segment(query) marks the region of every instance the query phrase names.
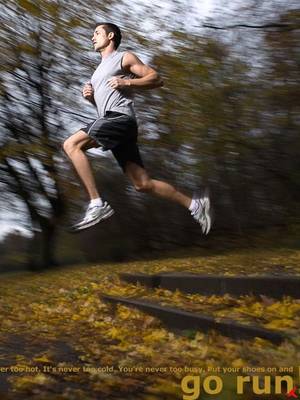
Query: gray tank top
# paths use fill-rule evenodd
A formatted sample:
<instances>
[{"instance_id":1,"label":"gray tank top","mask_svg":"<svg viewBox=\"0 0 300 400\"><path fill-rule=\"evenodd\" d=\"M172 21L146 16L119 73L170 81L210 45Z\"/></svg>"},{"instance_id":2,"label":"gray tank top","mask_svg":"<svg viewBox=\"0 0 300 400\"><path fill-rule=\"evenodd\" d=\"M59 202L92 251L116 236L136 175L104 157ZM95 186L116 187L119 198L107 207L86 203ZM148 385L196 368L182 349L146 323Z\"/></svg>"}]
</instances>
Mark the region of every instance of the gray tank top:
<instances>
[{"instance_id":1,"label":"gray tank top","mask_svg":"<svg viewBox=\"0 0 300 400\"><path fill-rule=\"evenodd\" d=\"M94 97L96 104L99 117L103 117L107 111L113 111L123 113L135 118L134 104L133 100L134 96L132 89L128 88L123 89L114 89L109 86L107 82L111 77L118 76L126 79L135 77L134 75L128 73L122 69L122 59L125 53L125 52L114 51L102 60L92 76L91 81L94 91Z\"/></svg>"}]
</instances>

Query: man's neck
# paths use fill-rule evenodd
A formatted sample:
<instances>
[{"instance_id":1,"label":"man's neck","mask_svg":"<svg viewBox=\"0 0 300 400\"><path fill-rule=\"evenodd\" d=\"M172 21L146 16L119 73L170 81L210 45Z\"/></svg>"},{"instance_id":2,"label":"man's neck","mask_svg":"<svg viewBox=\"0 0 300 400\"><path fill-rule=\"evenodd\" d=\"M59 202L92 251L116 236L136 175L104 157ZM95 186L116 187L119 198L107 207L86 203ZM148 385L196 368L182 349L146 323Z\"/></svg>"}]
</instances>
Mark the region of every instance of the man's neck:
<instances>
[{"instance_id":1,"label":"man's neck","mask_svg":"<svg viewBox=\"0 0 300 400\"><path fill-rule=\"evenodd\" d=\"M108 47L100 51L101 55L101 58L104 59L116 51L114 48Z\"/></svg>"}]
</instances>

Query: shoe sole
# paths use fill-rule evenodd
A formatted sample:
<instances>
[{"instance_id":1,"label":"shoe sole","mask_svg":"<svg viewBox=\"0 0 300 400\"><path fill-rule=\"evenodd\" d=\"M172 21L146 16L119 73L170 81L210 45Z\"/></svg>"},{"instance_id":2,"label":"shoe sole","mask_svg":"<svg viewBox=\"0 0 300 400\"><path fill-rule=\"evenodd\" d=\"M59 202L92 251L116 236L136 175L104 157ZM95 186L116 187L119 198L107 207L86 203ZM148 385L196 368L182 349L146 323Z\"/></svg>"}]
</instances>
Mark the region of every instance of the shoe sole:
<instances>
[{"instance_id":1,"label":"shoe sole","mask_svg":"<svg viewBox=\"0 0 300 400\"><path fill-rule=\"evenodd\" d=\"M114 210L112 209L105 214L100 216L96 219L92 221L87 224L86 224L81 227L75 228L71 228L71 232L74 233L79 232L83 230L87 229L108 218L114 214Z\"/></svg>"},{"instance_id":2,"label":"shoe sole","mask_svg":"<svg viewBox=\"0 0 300 400\"><path fill-rule=\"evenodd\" d=\"M203 233L207 235L209 232L211 228L211 223L210 206L210 201L209 197L206 197L204 203L204 213L207 224L206 225L206 229L204 229Z\"/></svg>"}]
</instances>

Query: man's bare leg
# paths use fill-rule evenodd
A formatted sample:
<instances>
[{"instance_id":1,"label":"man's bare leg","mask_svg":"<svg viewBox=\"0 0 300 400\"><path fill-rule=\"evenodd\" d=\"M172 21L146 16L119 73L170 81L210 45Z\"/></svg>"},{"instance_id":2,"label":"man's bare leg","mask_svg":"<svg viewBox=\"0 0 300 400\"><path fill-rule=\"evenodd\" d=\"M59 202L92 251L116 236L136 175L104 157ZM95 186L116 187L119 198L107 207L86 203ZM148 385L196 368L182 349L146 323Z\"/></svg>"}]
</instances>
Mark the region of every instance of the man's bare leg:
<instances>
[{"instance_id":1,"label":"man's bare leg","mask_svg":"<svg viewBox=\"0 0 300 400\"><path fill-rule=\"evenodd\" d=\"M97 189L92 169L89 161L85 153L85 151L91 148L99 147L95 141L86 133L83 131L78 131L78 132L69 137L63 144L63 148L65 152L70 159L87 192L91 200L95 199L100 197L99 193Z\"/></svg>"},{"instance_id":2,"label":"man's bare leg","mask_svg":"<svg viewBox=\"0 0 300 400\"><path fill-rule=\"evenodd\" d=\"M178 203L187 208L191 205L192 198L184 194L179 191L174 187L168 183L158 180L150 178L146 170L140 166L132 162L128 162L126 166L125 172L128 177L131 181L135 187L137 191L151 193L160 197L165 198Z\"/></svg>"},{"instance_id":3,"label":"man's bare leg","mask_svg":"<svg viewBox=\"0 0 300 400\"><path fill-rule=\"evenodd\" d=\"M207 234L210 230L211 226L210 201L208 195L204 194L203 197L195 199L185 195L177 190L171 185L165 182L150 178L146 170L140 166L132 162L127 162L125 172L128 177L138 191L151 193L178 203L190 210L192 216L201 226L203 234Z\"/></svg>"},{"instance_id":4,"label":"man's bare leg","mask_svg":"<svg viewBox=\"0 0 300 400\"><path fill-rule=\"evenodd\" d=\"M90 148L99 147L96 142L83 131L79 131L70 137L65 141L63 146L64 150L72 162L91 200L83 218L78 222L71 226L70 231L74 233L89 228L103 220L108 218L114 214L114 211L106 201L103 202L96 187L95 181L91 166L85 152Z\"/></svg>"}]
</instances>

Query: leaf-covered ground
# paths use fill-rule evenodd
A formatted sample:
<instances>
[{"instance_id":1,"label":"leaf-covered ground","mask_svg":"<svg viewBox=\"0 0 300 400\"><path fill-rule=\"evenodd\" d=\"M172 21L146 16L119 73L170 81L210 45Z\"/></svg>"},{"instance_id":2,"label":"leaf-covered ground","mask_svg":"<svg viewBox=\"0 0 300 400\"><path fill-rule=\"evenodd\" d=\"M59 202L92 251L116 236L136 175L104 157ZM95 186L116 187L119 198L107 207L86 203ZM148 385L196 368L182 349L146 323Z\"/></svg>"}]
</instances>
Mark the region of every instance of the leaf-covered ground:
<instances>
[{"instance_id":1,"label":"leaf-covered ground","mask_svg":"<svg viewBox=\"0 0 300 400\"><path fill-rule=\"evenodd\" d=\"M201 273L236 274L299 274L300 250L282 247L275 249L257 249L224 251L216 255L207 251L199 255L199 250L191 251L188 257L178 253L176 257L146 261L70 267L37 274L21 273L2 277L0 285L1 297L0 302L1 322L0 345L0 387L1 399L47 399L55 400L130 399L135 400L182 399L180 383L182 377L191 373L188 368L196 368L192 374L204 376L209 373L208 368L216 368L215 372L222 373L218 368L233 367L240 373L245 366L255 368L277 368L300 365L299 336L276 346L267 341L259 339L238 342L215 333L187 332L183 335L169 331L157 319L125 306L114 307L101 301L101 293L130 297L144 297L180 308L222 317L229 317L244 323L253 323L290 332L297 336L299 329L299 301L287 298L281 301L264 298L260 300L247 296L237 299L228 296L218 297L191 296L177 292L173 293L159 289L151 290L121 282L118 277L119 272L136 272L155 273L165 271L184 271ZM234 375L225 374L222 395L212 397L218 399L235 399ZM242 398L251 399L256 398L250 390ZM260 396L263 400L275 397ZM201 398L212 398L203 394ZM275 396L279 399L287 396Z\"/></svg>"}]
</instances>

